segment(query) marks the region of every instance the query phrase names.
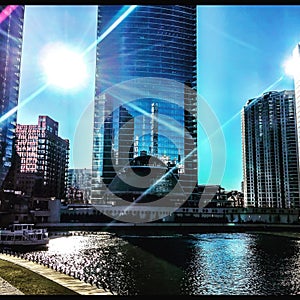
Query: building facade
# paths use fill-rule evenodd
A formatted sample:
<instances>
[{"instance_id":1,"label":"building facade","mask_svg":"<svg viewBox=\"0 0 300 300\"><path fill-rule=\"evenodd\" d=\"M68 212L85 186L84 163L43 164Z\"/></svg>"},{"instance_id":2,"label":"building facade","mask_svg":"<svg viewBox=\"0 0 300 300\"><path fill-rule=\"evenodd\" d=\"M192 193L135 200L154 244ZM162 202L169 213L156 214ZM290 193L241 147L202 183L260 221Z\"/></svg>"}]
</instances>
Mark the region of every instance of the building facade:
<instances>
[{"instance_id":1,"label":"building facade","mask_svg":"<svg viewBox=\"0 0 300 300\"><path fill-rule=\"evenodd\" d=\"M61 199L65 197L69 156L69 141L58 136L58 123L47 116L38 116L38 125L23 125L17 124L16 133L16 151L20 159L20 171L17 175L16 187L28 196L55 197Z\"/></svg>"},{"instance_id":2,"label":"building facade","mask_svg":"<svg viewBox=\"0 0 300 300\"><path fill-rule=\"evenodd\" d=\"M67 196L68 202L72 203L77 202L86 203L84 204L90 203L91 197L91 186L92 170L90 169L69 169L68 172L68 187Z\"/></svg>"},{"instance_id":3,"label":"building facade","mask_svg":"<svg viewBox=\"0 0 300 300\"><path fill-rule=\"evenodd\" d=\"M268 92L257 98L248 100L243 109L242 116L242 137L243 159L243 188L245 205L249 207L295 208L299 208L299 171L297 141L296 113L295 108L295 95L294 91L285 90L280 92L274 91Z\"/></svg>"},{"instance_id":4,"label":"building facade","mask_svg":"<svg viewBox=\"0 0 300 300\"><path fill-rule=\"evenodd\" d=\"M196 6L178 5L139 5L125 18L103 39L97 44L96 71L96 80L92 172L92 203L105 203L104 191L108 189L119 171L123 172L133 158L136 163L144 160L136 157L146 157L150 156L160 160L167 166L174 165L181 176L181 184L184 189L188 190L189 185L197 183L197 124L196 120L197 106L197 101L193 92L196 86ZM129 7L116 5L99 5L98 10L98 22L97 35L100 39ZM167 98L167 88L178 101L171 103ZM153 159L153 165L143 166L145 170L154 167L157 161ZM192 138L186 139L186 130ZM169 80L165 85L164 80ZM189 159L185 160L188 155Z\"/></svg>"},{"instance_id":5,"label":"building facade","mask_svg":"<svg viewBox=\"0 0 300 300\"><path fill-rule=\"evenodd\" d=\"M3 184L12 165L14 146L14 141L16 125L17 113L15 109L18 104L19 85L21 58L23 32L24 10L24 5L0 5L0 187L7 188Z\"/></svg>"},{"instance_id":6,"label":"building facade","mask_svg":"<svg viewBox=\"0 0 300 300\"><path fill-rule=\"evenodd\" d=\"M294 79L295 100L296 112L296 118L297 132L298 146L298 150L299 152L300 146L300 68L299 70L300 64L300 43L298 43L294 49L292 54L293 56L293 62L296 66L293 73ZM299 167L300 165L300 156L298 152L298 161Z\"/></svg>"}]
</instances>

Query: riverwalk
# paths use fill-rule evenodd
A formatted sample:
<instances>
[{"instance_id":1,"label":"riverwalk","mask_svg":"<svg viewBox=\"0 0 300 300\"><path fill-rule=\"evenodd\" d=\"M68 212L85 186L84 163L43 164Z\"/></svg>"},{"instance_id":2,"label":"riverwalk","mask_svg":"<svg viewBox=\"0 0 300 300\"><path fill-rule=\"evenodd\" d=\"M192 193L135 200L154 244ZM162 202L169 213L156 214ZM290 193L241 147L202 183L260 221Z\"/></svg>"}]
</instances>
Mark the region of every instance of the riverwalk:
<instances>
[{"instance_id":1,"label":"riverwalk","mask_svg":"<svg viewBox=\"0 0 300 300\"><path fill-rule=\"evenodd\" d=\"M15 287L13 286L8 282L2 278L0 276L0 295L24 295L24 293L23 293Z\"/></svg>"},{"instance_id":2,"label":"riverwalk","mask_svg":"<svg viewBox=\"0 0 300 300\"><path fill-rule=\"evenodd\" d=\"M98 288L89 284L67 275L56 271L52 269L42 265L23 259L19 257L5 254L0 254L0 259L13 263L28 269L57 283L81 295L112 295L112 293L103 289ZM24 294L11 285L6 281L0 277L0 295L21 295Z\"/></svg>"}]
</instances>

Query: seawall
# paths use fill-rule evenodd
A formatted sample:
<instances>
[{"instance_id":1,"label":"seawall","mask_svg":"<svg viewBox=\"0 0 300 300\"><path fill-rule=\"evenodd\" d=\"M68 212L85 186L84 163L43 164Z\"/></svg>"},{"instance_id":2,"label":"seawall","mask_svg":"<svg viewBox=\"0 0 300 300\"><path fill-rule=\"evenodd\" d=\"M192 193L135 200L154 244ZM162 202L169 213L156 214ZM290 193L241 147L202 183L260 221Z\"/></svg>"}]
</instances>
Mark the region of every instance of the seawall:
<instances>
[{"instance_id":1,"label":"seawall","mask_svg":"<svg viewBox=\"0 0 300 300\"><path fill-rule=\"evenodd\" d=\"M175 233L179 233L183 234L188 233L206 233L229 232L249 232L253 231L258 232L300 232L300 225L296 224L252 224L226 223L222 224L218 223L121 223L113 222L111 223L38 223L36 227L42 227L47 228L49 232L62 231L104 231L120 233L121 232L129 233L152 234Z\"/></svg>"}]
</instances>

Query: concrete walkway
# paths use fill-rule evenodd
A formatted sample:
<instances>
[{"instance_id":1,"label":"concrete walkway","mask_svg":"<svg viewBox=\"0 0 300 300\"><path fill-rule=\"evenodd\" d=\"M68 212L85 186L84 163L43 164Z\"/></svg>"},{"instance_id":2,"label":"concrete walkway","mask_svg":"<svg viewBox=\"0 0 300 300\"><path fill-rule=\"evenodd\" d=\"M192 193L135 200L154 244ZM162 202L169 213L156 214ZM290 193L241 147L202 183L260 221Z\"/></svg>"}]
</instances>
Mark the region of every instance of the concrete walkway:
<instances>
[{"instance_id":1,"label":"concrete walkway","mask_svg":"<svg viewBox=\"0 0 300 300\"><path fill-rule=\"evenodd\" d=\"M62 273L56 271L43 265L38 264L18 257L4 254L0 254L0 259L8 261L26 268L59 284L81 295L113 295L112 293L96 287L72 277ZM22 295L22 293L0 277L0 295Z\"/></svg>"},{"instance_id":2,"label":"concrete walkway","mask_svg":"<svg viewBox=\"0 0 300 300\"><path fill-rule=\"evenodd\" d=\"M0 276L0 295L24 295L24 293L23 293L19 290L13 286L8 282L2 278Z\"/></svg>"}]
</instances>

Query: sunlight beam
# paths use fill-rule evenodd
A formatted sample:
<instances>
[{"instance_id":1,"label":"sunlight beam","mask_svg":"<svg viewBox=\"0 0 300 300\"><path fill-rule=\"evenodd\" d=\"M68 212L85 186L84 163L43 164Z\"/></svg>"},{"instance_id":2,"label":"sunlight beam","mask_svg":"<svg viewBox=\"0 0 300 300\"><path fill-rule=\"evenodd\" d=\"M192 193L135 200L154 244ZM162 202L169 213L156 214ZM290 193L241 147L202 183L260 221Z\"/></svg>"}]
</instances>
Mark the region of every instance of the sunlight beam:
<instances>
[{"instance_id":1,"label":"sunlight beam","mask_svg":"<svg viewBox=\"0 0 300 300\"><path fill-rule=\"evenodd\" d=\"M90 51L98 44L110 33L128 16L132 13L137 6L138 5L131 5L113 24L108 27L102 35L85 50L82 54L83 55L85 55Z\"/></svg>"},{"instance_id":2,"label":"sunlight beam","mask_svg":"<svg viewBox=\"0 0 300 300\"><path fill-rule=\"evenodd\" d=\"M220 131L221 131L242 113L243 109L241 109L229 119L224 123L221 125L219 129L218 129L204 140L203 139L202 143L206 143L210 138L214 136ZM273 83L264 90L260 95L262 95L267 92L269 91L279 83L284 77L283 75L279 78ZM260 96L253 98L256 99L260 97Z\"/></svg>"},{"instance_id":3,"label":"sunlight beam","mask_svg":"<svg viewBox=\"0 0 300 300\"><path fill-rule=\"evenodd\" d=\"M137 7L137 5L131 5L106 31L105 31L94 43L93 43L81 54L82 56L86 55L89 51L99 43L110 33ZM31 95L25 99L19 104L2 116L0 118L0 123L1 123L8 118L18 110L18 109L26 104L32 100L43 91L47 88L49 84L46 83L46 84L41 87L37 90ZM0 14L0 23L8 17L12 12L14 10L19 6L17 5L8 5Z\"/></svg>"},{"instance_id":4,"label":"sunlight beam","mask_svg":"<svg viewBox=\"0 0 300 300\"><path fill-rule=\"evenodd\" d=\"M24 100L19 104L6 113L2 116L0 118L0 123L1 123L14 114L18 109L22 107L26 104L32 100L38 95L44 91L48 86L49 85L44 85L41 87Z\"/></svg>"}]
</instances>

